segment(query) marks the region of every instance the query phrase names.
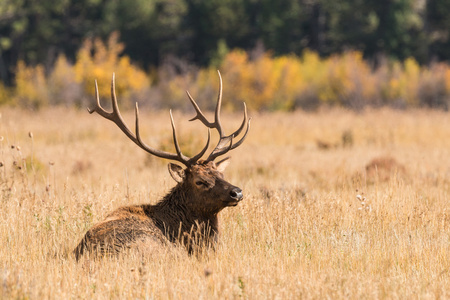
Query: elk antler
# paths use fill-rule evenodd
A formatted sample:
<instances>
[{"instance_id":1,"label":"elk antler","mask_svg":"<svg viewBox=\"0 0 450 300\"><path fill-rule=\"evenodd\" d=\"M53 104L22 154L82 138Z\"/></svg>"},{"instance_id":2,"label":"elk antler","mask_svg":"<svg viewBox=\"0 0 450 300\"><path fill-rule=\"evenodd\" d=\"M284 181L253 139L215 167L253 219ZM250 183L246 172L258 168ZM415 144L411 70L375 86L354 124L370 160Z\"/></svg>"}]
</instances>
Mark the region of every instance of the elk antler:
<instances>
[{"instance_id":1,"label":"elk antler","mask_svg":"<svg viewBox=\"0 0 450 300\"><path fill-rule=\"evenodd\" d=\"M219 132L220 138L218 143L215 148L212 152L208 157L206 161L213 161L217 157L223 155L229 151L241 145L246 137L250 127L250 123L251 119L247 117L247 109L244 101L244 117L243 121L241 125L236 131L231 134L227 136L224 135L220 120L220 113L222 98L222 78L220 72L221 71L217 71L219 76L219 92L215 112L215 122L209 122L204 115L197 104L188 91L187 90L187 94L196 111L197 115L189 121L199 120L206 126L209 128L214 128ZM247 127L245 133L241 139L237 142L233 144L233 138L239 135L244 128L245 124L247 124Z\"/></svg>"},{"instance_id":2,"label":"elk antler","mask_svg":"<svg viewBox=\"0 0 450 300\"><path fill-rule=\"evenodd\" d=\"M208 137L206 145L198 154L191 158L183 155L178 143L174 122L171 109L170 116L173 133L173 138L176 154L171 153L155 149L144 143L140 135L139 124L139 112L137 102L135 108L135 116L136 120L135 127L135 133L134 135L124 121L120 113L117 102L115 91L115 75L112 76L111 89L112 112L108 112L101 106L99 97L97 81L95 83L96 105L94 109L87 108L89 113L96 112L103 117L115 123L125 134L125 135L141 148L147 152L158 157L177 161L189 167L196 163L205 153L208 148L210 140L210 128L214 128L218 131L220 138L218 143L214 149L208 157L206 161L212 161L217 157L223 155L229 151L241 145L246 137L250 127L250 122L251 118L248 118L246 106L244 102L244 118L240 127L233 133L227 136L224 135L220 120L220 113L222 98L222 80L219 70L218 73L220 81L219 88L219 93L215 111L215 121L211 123L206 118L188 91L187 94L197 113L195 117L190 120L191 121L198 119L208 128ZM239 135L244 128L247 123L247 127L244 136L237 142L233 144L233 138Z\"/></svg>"},{"instance_id":3,"label":"elk antler","mask_svg":"<svg viewBox=\"0 0 450 300\"><path fill-rule=\"evenodd\" d=\"M202 157L208 148L210 140L210 131L208 128L208 139L206 145L200 153L191 158L188 157L182 154L178 142L176 134L176 130L173 119L172 113L170 110L170 116L173 133L173 138L175 149L177 153L175 154L159 150L152 148L144 143L141 138L139 128L139 117L138 104L136 103L135 111L136 119L136 126L135 130L136 134L133 134L122 118L118 106L115 91L115 76L113 72L111 87L111 96L113 112L109 113L101 106L99 97L97 81L95 81L96 107L93 109L88 108L88 112L91 113L96 112L103 117L115 123L126 135L130 139L140 147L147 152L158 157L177 161L188 167L192 165Z\"/></svg>"}]
</instances>

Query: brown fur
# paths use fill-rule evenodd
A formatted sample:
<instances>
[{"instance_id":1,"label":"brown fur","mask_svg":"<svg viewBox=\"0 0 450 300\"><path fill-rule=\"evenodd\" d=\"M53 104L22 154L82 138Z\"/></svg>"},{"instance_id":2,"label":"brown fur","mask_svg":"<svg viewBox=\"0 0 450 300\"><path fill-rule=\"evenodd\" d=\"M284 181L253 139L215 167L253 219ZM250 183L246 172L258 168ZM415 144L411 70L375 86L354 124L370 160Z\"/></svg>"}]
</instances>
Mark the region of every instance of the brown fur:
<instances>
[{"instance_id":1,"label":"brown fur","mask_svg":"<svg viewBox=\"0 0 450 300\"><path fill-rule=\"evenodd\" d=\"M367 178L373 181L377 179L381 181L387 181L395 174L401 176L405 174L406 170L404 166L398 162L395 158L388 156L381 156L373 159L367 164L365 168L366 170Z\"/></svg>"},{"instance_id":2,"label":"brown fur","mask_svg":"<svg viewBox=\"0 0 450 300\"><path fill-rule=\"evenodd\" d=\"M190 253L203 246L213 246L219 233L218 214L222 209L228 206L235 206L242 198L242 190L225 181L222 172L228 163L227 158L217 163L204 161L200 161L185 170L174 164L169 164L169 169L172 176L178 183L157 205L140 205L121 207L109 214L106 219L89 229L74 251L77 261L86 251L95 254L115 254L124 249L140 247L142 245L180 243L184 245Z\"/></svg>"}]
</instances>

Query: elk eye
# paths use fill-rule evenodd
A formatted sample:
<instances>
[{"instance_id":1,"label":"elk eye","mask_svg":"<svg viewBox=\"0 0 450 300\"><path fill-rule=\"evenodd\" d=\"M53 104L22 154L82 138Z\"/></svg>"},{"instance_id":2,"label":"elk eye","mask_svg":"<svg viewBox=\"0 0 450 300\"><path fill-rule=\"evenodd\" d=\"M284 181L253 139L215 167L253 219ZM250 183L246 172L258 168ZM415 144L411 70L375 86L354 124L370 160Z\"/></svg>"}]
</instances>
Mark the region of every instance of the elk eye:
<instances>
[{"instance_id":1,"label":"elk eye","mask_svg":"<svg viewBox=\"0 0 450 300\"><path fill-rule=\"evenodd\" d=\"M207 187L207 186L206 182L202 181L197 181L195 182L197 186L200 186Z\"/></svg>"}]
</instances>

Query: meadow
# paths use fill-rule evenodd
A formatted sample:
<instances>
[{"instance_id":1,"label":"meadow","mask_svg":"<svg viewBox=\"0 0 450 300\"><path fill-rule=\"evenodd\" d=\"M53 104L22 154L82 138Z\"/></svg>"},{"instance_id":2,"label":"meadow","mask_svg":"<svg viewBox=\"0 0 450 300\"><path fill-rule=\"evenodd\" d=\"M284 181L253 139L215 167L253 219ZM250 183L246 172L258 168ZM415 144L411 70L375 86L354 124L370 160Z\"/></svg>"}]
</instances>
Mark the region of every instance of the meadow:
<instances>
[{"instance_id":1,"label":"meadow","mask_svg":"<svg viewBox=\"0 0 450 300\"><path fill-rule=\"evenodd\" d=\"M149 156L126 138L114 124L86 111L59 107L31 111L2 107L0 119L0 299L7 299L306 299L450 299L450 113L441 111L376 109L357 112L340 109L324 109L314 112L249 113L252 118L250 133L243 145L231 152L232 161L225 173L226 179L244 190L244 200L236 207L228 208L221 212L221 236L217 249L193 257L174 246L143 257L132 252L111 258L75 261L72 251L89 227L120 206L142 203L155 203L175 185L167 170L167 161ZM141 114L142 135L149 145L173 152L168 111L155 112L143 110ZM206 129L198 122L187 122L193 115L174 112L183 151L188 154L199 150L206 140ZM241 122L241 115L223 110L221 119L226 132L234 130ZM123 113L129 124L133 124L133 111Z\"/></svg>"}]
</instances>

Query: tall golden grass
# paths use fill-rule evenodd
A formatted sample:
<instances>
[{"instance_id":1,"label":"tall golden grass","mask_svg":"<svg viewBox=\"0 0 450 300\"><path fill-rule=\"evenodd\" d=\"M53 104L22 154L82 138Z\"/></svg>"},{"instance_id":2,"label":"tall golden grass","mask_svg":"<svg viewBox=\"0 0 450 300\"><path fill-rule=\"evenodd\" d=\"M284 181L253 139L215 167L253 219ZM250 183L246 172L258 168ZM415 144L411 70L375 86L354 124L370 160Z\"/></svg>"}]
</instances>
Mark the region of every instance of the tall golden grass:
<instances>
[{"instance_id":1,"label":"tall golden grass","mask_svg":"<svg viewBox=\"0 0 450 300\"><path fill-rule=\"evenodd\" d=\"M29 299L124 299L128 298L213 299L247 298L252 299L362 299L366 298L443 299L450 298L450 117L448 113L422 110L412 111L375 110L358 113L341 110L326 110L315 113L292 113L252 114L252 127L246 142L232 153L233 161L225 173L228 180L244 189L245 200L236 207L221 212L221 237L217 250L196 257L174 248L147 254L143 257L131 252L113 258L76 262L71 252L88 228L118 206L142 203L155 203L175 184L167 172L166 162L146 155L120 132L112 123L85 112L60 108L33 112L7 108L0 112L0 299ZM168 112L158 113L142 111L142 133L149 144L170 149L171 135ZM195 151L206 140L206 129L200 124L186 122L189 116L175 113L184 149ZM223 114L222 121L228 132L240 124L241 115ZM125 116L131 124L134 115L129 111Z\"/></svg>"}]
</instances>

